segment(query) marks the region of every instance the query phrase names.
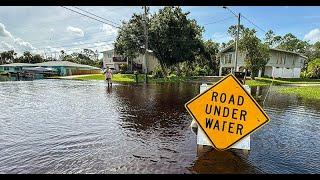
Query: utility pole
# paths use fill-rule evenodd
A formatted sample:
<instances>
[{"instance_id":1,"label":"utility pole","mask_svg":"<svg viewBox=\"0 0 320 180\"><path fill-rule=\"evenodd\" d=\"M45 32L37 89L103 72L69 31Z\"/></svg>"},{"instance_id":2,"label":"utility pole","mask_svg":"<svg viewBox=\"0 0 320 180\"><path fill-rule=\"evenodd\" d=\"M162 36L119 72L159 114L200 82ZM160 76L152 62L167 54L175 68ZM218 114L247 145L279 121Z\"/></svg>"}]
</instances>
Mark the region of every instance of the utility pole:
<instances>
[{"instance_id":1,"label":"utility pole","mask_svg":"<svg viewBox=\"0 0 320 180\"><path fill-rule=\"evenodd\" d=\"M236 17L238 21L237 26L237 32L235 40L235 61L234 68L232 73L234 74L235 71L237 71L237 67L238 53L238 43L239 39L240 23L240 19L241 15L239 12L238 15L232 11L232 10L225 6L223 6L223 8L228 10L229 11Z\"/></svg>"},{"instance_id":2,"label":"utility pole","mask_svg":"<svg viewBox=\"0 0 320 180\"><path fill-rule=\"evenodd\" d=\"M144 22L143 24L144 28L145 44L144 60L145 68L145 83L148 83L148 74L147 59L148 42L148 38L147 23L147 6L143 6L144 10Z\"/></svg>"},{"instance_id":3,"label":"utility pole","mask_svg":"<svg viewBox=\"0 0 320 180\"><path fill-rule=\"evenodd\" d=\"M237 67L238 53L238 45L239 37L240 23L240 19L241 15L239 12L238 17L237 32L235 44L235 63L234 72L237 71Z\"/></svg>"}]
</instances>

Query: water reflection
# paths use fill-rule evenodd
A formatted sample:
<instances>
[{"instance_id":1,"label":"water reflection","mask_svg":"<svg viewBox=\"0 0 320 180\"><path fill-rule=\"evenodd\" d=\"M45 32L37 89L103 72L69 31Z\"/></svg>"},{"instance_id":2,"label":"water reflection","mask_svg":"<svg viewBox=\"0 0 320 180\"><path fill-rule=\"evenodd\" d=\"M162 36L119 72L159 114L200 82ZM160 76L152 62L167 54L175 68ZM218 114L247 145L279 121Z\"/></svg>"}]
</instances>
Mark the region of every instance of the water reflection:
<instances>
[{"instance_id":1,"label":"water reflection","mask_svg":"<svg viewBox=\"0 0 320 180\"><path fill-rule=\"evenodd\" d=\"M107 94L111 94L112 92L112 86L107 86L106 89Z\"/></svg>"},{"instance_id":2,"label":"water reflection","mask_svg":"<svg viewBox=\"0 0 320 180\"><path fill-rule=\"evenodd\" d=\"M186 127L189 125L185 121L185 116L180 115L185 113L184 106L178 105L177 106L176 102L181 102L189 100L190 95L196 94L196 89L185 84L185 85L178 86L173 84L162 84L158 85L129 85L117 90L115 92L122 102L122 107L119 107L122 114L123 127L138 131L158 130L162 132L162 135L169 135L173 136L178 134L171 134L176 133L174 130L175 127L181 129L181 126ZM188 94L188 98L183 90L190 92L193 91L193 93Z\"/></svg>"},{"instance_id":3,"label":"water reflection","mask_svg":"<svg viewBox=\"0 0 320 180\"><path fill-rule=\"evenodd\" d=\"M251 151L247 156L243 156L238 152L231 151L221 152L210 150L202 155L197 154L196 136L191 132L190 127L191 118L184 108L185 103L199 93L199 84L113 84L112 88L108 88L106 83L102 81L39 80L35 81L24 81L0 82L0 109L2 113L0 117L0 173L262 173L320 173L320 126L320 101L310 101L294 96L277 93L275 87L271 89L270 93L264 104L264 108L271 119L269 123L251 136ZM257 98L259 103L263 102L268 87L252 88L252 94Z\"/></svg>"},{"instance_id":4,"label":"water reflection","mask_svg":"<svg viewBox=\"0 0 320 180\"><path fill-rule=\"evenodd\" d=\"M242 173L246 174L251 173L262 173L261 170L256 169L253 165L251 165L247 158L241 150L237 150L233 149L226 151L218 151L214 149L211 147L205 147L199 154L194 163L189 169L191 172L196 173L215 174L219 174L224 173L222 174L231 173L242 174Z\"/></svg>"}]
</instances>

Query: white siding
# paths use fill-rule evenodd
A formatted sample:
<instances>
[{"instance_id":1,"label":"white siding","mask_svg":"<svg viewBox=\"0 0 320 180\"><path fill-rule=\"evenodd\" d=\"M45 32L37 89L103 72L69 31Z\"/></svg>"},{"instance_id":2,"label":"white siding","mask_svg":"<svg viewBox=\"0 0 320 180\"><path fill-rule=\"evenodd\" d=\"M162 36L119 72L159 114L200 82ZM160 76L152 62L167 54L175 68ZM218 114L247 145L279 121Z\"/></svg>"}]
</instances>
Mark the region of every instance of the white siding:
<instances>
[{"instance_id":1,"label":"white siding","mask_svg":"<svg viewBox=\"0 0 320 180\"><path fill-rule=\"evenodd\" d=\"M282 73L283 71L282 78L293 78L293 68L282 68Z\"/></svg>"},{"instance_id":2,"label":"white siding","mask_svg":"<svg viewBox=\"0 0 320 180\"><path fill-rule=\"evenodd\" d=\"M294 68L293 71L293 77L296 78L300 78L301 70L301 68Z\"/></svg>"},{"instance_id":3,"label":"white siding","mask_svg":"<svg viewBox=\"0 0 320 180\"><path fill-rule=\"evenodd\" d=\"M264 75L267 76L272 77L272 73L273 67L269 66L268 65L265 69Z\"/></svg>"}]
</instances>

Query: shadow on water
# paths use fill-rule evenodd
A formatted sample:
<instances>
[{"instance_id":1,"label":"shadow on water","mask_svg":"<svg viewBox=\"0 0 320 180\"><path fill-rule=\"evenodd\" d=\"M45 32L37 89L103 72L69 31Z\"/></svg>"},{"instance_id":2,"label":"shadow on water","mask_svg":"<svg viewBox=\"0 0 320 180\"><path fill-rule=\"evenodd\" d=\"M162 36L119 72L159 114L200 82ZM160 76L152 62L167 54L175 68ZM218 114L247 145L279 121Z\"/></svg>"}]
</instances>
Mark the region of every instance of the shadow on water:
<instances>
[{"instance_id":1,"label":"shadow on water","mask_svg":"<svg viewBox=\"0 0 320 180\"><path fill-rule=\"evenodd\" d=\"M199 84L182 83L178 84L116 84L108 88L105 82L90 81L54 80L41 80L29 82L1 82L0 91L0 110L2 114L0 118L0 173L172 173L320 173L320 168L320 120L320 101L305 100L296 96L276 93L276 89L281 87L272 87L263 107L272 121L251 135L251 150L247 157L236 151L216 151L212 149L201 155L197 154L196 136L190 130L191 117L185 109L184 104L199 93ZM265 97L268 87L254 87L251 92L261 105Z\"/></svg>"},{"instance_id":2,"label":"shadow on water","mask_svg":"<svg viewBox=\"0 0 320 180\"><path fill-rule=\"evenodd\" d=\"M145 131L155 129L163 131L164 135L172 135L174 128L183 125L187 125L184 118L181 114L185 113L183 103L188 101L192 95L196 94L196 89L185 84L178 86L175 84L157 84L159 85L152 84L144 85L129 85L122 88L117 89L115 92L122 102L123 106L119 108L123 115L121 119L124 123L124 127L137 131ZM179 105L176 103L179 102Z\"/></svg>"},{"instance_id":3,"label":"shadow on water","mask_svg":"<svg viewBox=\"0 0 320 180\"><path fill-rule=\"evenodd\" d=\"M250 163L247 159L247 155L245 154L240 150L232 149L225 151L220 151L216 150L212 147L205 146L203 150L199 152L198 151L198 156L191 167L187 168L193 173L218 174L222 174L233 173L240 174L245 173L243 174L254 173L262 173L262 171L257 169L252 165Z\"/></svg>"}]
</instances>

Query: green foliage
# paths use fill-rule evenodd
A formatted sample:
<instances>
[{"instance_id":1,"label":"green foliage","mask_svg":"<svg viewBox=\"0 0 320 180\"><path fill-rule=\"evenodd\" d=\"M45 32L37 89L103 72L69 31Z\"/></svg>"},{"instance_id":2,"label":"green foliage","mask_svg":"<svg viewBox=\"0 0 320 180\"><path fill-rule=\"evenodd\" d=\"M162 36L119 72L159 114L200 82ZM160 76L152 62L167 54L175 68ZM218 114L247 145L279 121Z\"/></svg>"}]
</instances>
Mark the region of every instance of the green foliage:
<instances>
[{"instance_id":1,"label":"green foliage","mask_svg":"<svg viewBox=\"0 0 320 180\"><path fill-rule=\"evenodd\" d=\"M167 75L166 68L176 64L187 60L191 61L194 60L201 47L201 39L203 28L197 25L195 20L188 19L188 13L184 13L180 7L165 7L146 19L146 28L148 29L149 49L152 50L155 57L159 60L164 78ZM134 14L128 22L123 22L117 37L115 44L115 49L116 53L123 55L131 59L137 57L139 54L144 52L144 47L145 41L144 37L143 24L144 20L142 14Z\"/></svg>"},{"instance_id":2,"label":"green foliage","mask_svg":"<svg viewBox=\"0 0 320 180\"><path fill-rule=\"evenodd\" d=\"M315 78L319 79L320 77L320 58L318 58L308 63L307 70L302 73L302 77L311 78Z\"/></svg>"},{"instance_id":3,"label":"green foliage","mask_svg":"<svg viewBox=\"0 0 320 180\"><path fill-rule=\"evenodd\" d=\"M160 66L156 66L153 71L152 73L153 77L158 78L163 78L164 77Z\"/></svg>"},{"instance_id":4,"label":"green foliage","mask_svg":"<svg viewBox=\"0 0 320 180\"><path fill-rule=\"evenodd\" d=\"M15 57L17 53L14 52L14 50L9 50L11 51L5 51L0 53L0 64L4 64L11 63L13 62Z\"/></svg>"},{"instance_id":5,"label":"green foliage","mask_svg":"<svg viewBox=\"0 0 320 180\"><path fill-rule=\"evenodd\" d=\"M128 22L122 22L122 26L121 26L116 39L115 44L115 51L116 53L132 59L136 58L139 54L144 52L144 49L143 49L145 42L143 27L143 16L140 14L134 14ZM149 19L148 17L146 21L148 29L149 29Z\"/></svg>"},{"instance_id":6,"label":"green foliage","mask_svg":"<svg viewBox=\"0 0 320 180\"><path fill-rule=\"evenodd\" d=\"M228 31L228 34L232 36L234 40L236 38L237 32L237 25L233 25L229 27L227 33ZM239 37L240 37L245 29L246 28L242 25L240 25L239 28Z\"/></svg>"},{"instance_id":7,"label":"green foliage","mask_svg":"<svg viewBox=\"0 0 320 180\"><path fill-rule=\"evenodd\" d=\"M269 59L269 49L268 45L264 44L262 44L260 39L256 36L256 32L254 29L250 29L246 28L243 32L242 36L239 42L239 50L245 52L245 67L251 71L251 77L253 78L258 75L257 74L259 70L259 69L263 69L266 64L268 63Z\"/></svg>"},{"instance_id":8,"label":"green foliage","mask_svg":"<svg viewBox=\"0 0 320 180\"><path fill-rule=\"evenodd\" d=\"M196 64L200 65L204 70L203 74L210 75L218 75L219 67L219 62L217 58L217 54L219 51L219 44L214 42L211 40L206 40L208 41L203 41L203 49L201 49L200 53L196 55L195 60Z\"/></svg>"},{"instance_id":9,"label":"green foliage","mask_svg":"<svg viewBox=\"0 0 320 180\"><path fill-rule=\"evenodd\" d=\"M196 55L201 47L201 39L203 28L197 25L196 21L188 19L188 13L183 13L181 7L165 7L159 10L160 11L152 16L149 35L150 35L150 47L153 51L155 56L160 60L160 64L165 64L166 66L170 66L186 60L194 60Z\"/></svg>"},{"instance_id":10,"label":"green foliage","mask_svg":"<svg viewBox=\"0 0 320 180\"><path fill-rule=\"evenodd\" d=\"M208 74L209 68L208 66L200 67L202 66L198 65L194 68L193 73L192 75L195 76L204 76Z\"/></svg>"},{"instance_id":11,"label":"green foliage","mask_svg":"<svg viewBox=\"0 0 320 180\"><path fill-rule=\"evenodd\" d=\"M123 73L127 71L127 64L121 64L119 67L121 73Z\"/></svg>"},{"instance_id":12,"label":"green foliage","mask_svg":"<svg viewBox=\"0 0 320 180\"><path fill-rule=\"evenodd\" d=\"M278 90L278 92L288 94L294 94L300 97L302 97L308 99L315 99L320 100L320 86L307 86L305 87L296 87L282 88Z\"/></svg>"},{"instance_id":13,"label":"green foliage","mask_svg":"<svg viewBox=\"0 0 320 180\"><path fill-rule=\"evenodd\" d=\"M264 68L264 67L267 63L269 60L269 49L268 45L261 43L261 40L257 37L256 36L256 31L253 29L251 30L247 28L243 32L243 34L239 42L239 50L245 52L245 67L251 71L251 77L254 78L257 74L259 70L260 69Z\"/></svg>"}]
</instances>

